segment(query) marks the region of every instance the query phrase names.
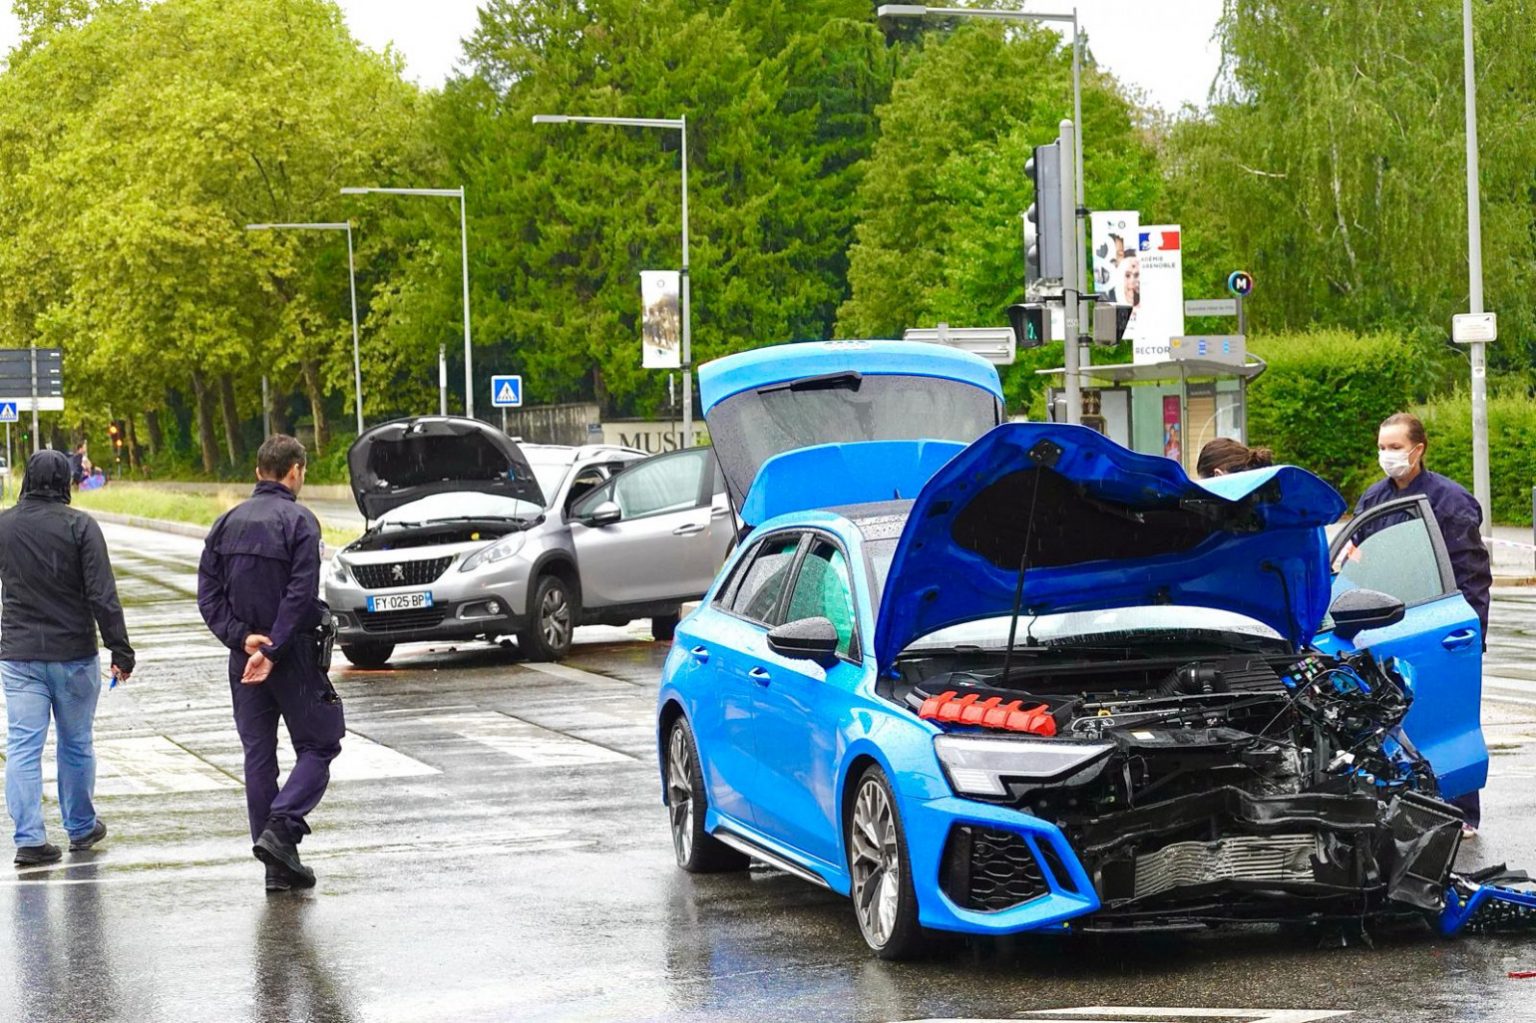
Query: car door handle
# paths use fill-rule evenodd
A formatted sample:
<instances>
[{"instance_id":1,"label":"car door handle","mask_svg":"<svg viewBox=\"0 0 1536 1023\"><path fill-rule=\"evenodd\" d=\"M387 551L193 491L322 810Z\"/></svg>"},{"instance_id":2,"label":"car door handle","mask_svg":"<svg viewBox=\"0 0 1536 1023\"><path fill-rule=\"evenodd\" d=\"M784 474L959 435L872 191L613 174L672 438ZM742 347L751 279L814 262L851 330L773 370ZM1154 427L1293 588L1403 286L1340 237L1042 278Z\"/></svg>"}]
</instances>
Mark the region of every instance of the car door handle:
<instances>
[{"instance_id":1,"label":"car door handle","mask_svg":"<svg viewBox=\"0 0 1536 1023\"><path fill-rule=\"evenodd\" d=\"M692 657L701 664L708 663L710 654L707 648L703 646L696 646L689 651Z\"/></svg>"},{"instance_id":2,"label":"car door handle","mask_svg":"<svg viewBox=\"0 0 1536 1023\"><path fill-rule=\"evenodd\" d=\"M677 527L672 532L674 536L689 536L698 534L703 532L706 528L703 524L697 523L690 523Z\"/></svg>"},{"instance_id":3,"label":"car door handle","mask_svg":"<svg viewBox=\"0 0 1536 1023\"><path fill-rule=\"evenodd\" d=\"M1442 646L1448 650L1462 649L1472 644L1478 636L1478 631L1474 629L1461 629L1442 637Z\"/></svg>"},{"instance_id":4,"label":"car door handle","mask_svg":"<svg viewBox=\"0 0 1536 1023\"><path fill-rule=\"evenodd\" d=\"M711 508L711 518L716 519L723 518L729 515L732 510L728 507L720 507L719 506Z\"/></svg>"},{"instance_id":5,"label":"car door handle","mask_svg":"<svg viewBox=\"0 0 1536 1023\"><path fill-rule=\"evenodd\" d=\"M759 666L751 669L748 673L749 678L758 685L763 686L767 686L771 680L771 675L767 670Z\"/></svg>"}]
</instances>

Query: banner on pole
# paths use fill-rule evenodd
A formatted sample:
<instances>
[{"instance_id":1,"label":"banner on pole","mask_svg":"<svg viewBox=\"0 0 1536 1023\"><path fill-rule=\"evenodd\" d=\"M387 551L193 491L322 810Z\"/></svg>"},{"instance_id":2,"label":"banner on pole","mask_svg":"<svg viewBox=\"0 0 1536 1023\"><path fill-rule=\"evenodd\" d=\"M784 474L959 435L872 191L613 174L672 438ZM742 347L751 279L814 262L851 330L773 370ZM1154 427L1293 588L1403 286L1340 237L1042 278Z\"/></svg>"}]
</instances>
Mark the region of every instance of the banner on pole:
<instances>
[{"instance_id":1,"label":"banner on pole","mask_svg":"<svg viewBox=\"0 0 1536 1023\"><path fill-rule=\"evenodd\" d=\"M664 271L649 270L641 272L643 314L642 319L643 369L677 369L681 367L680 275L678 271Z\"/></svg>"},{"instance_id":2,"label":"banner on pole","mask_svg":"<svg viewBox=\"0 0 1536 1023\"><path fill-rule=\"evenodd\" d=\"M1122 265L1122 275L1133 309L1126 335L1133 339L1133 362L1139 364L1163 362L1169 360L1171 338L1184 335L1184 302L1182 282L1181 231L1179 225L1140 226L1135 254ZM1133 279L1138 283L1134 294L1130 294L1130 283Z\"/></svg>"},{"instance_id":3,"label":"banner on pole","mask_svg":"<svg viewBox=\"0 0 1536 1023\"><path fill-rule=\"evenodd\" d=\"M1094 290L1108 301L1134 305L1132 295L1139 295L1139 280L1125 281L1125 273L1128 257L1135 257L1139 240L1139 213L1135 211L1104 211L1090 214L1093 280Z\"/></svg>"}]
</instances>

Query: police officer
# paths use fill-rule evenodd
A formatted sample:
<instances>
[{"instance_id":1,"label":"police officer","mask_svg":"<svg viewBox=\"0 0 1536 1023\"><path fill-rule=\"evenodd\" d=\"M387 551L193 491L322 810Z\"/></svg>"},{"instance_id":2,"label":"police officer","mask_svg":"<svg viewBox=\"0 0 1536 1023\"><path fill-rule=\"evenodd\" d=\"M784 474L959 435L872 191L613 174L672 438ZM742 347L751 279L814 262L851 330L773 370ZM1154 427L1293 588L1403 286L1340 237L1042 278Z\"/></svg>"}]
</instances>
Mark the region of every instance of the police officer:
<instances>
[{"instance_id":1,"label":"police officer","mask_svg":"<svg viewBox=\"0 0 1536 1023\"><path fill-rule=\"evenodd\" d=\"M314 886L314 873L300 862L297 846L310 830L305 818L318 804L328 784L330 762L338 755L344 728L342 708L321 662L327 655L318 632L328 615L318 595L322 542L316 516L294 500L304 481L307 453L295 438L274 434L263 443L257 454L257 483L252 497L220 518L209 533L199 567L198 606L208 627L230 649L229 670L235 720L244 750L246 796L254 855L266 865L266 889L271 892ZM298 757L282 788L278 790L277 724L281 716Z\"/></svg>"},{"instance_id":2,"label":"police officer","mask_svg":"<svg viewBox=\"0 0 1536 1023\"><path fill-rule=\"evenodd\" d=\"M1378 435L1378 459L1385 478L1368 488L1357 503L1356 514L1398 498L1419 495L1426 497L1440 529L1453 570L1456 585L1477 616L1486 645L1492 579L1490 553L1481 536L1482 510L1474 496L1454 480L1425 468L1427 437L1422 421L1408 413L1396 413L1382 422ZM1480 799L1477 790L1452 800L1466 813L1464 836L1473 837L1480 825Z\"/></svg>"}]
</instances>

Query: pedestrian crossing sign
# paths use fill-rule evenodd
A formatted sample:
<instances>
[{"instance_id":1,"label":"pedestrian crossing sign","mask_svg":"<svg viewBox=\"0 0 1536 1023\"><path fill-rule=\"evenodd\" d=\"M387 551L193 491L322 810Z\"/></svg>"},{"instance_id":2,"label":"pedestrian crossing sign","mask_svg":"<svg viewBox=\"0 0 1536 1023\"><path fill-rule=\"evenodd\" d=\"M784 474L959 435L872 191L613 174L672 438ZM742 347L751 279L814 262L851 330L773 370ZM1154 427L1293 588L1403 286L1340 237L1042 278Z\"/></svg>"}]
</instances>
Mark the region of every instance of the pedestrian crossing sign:
<instances>
[{"instance_id":1,"label":"pedestrian crossing sign","mask_svg":"<svg viewBox=\"0 0 1536 1023\"><path fill-rule=\"evenodd\" d=\"M0 405L0 423L13 423L19 421L17 404L14 402L6 402Z\"/></svg>"},{"instance_id":2,"label":"pedestrian crossing sign","mask_svg":"<svg viewBox=\"0 0 1536 1023\"><path fill-rule=\"evenodd\" d=\"M492 406L500 408L521 407L523 403L522 398L522 379L520 375L493 375L491 379Z\"/></svg>"}]
</instances>

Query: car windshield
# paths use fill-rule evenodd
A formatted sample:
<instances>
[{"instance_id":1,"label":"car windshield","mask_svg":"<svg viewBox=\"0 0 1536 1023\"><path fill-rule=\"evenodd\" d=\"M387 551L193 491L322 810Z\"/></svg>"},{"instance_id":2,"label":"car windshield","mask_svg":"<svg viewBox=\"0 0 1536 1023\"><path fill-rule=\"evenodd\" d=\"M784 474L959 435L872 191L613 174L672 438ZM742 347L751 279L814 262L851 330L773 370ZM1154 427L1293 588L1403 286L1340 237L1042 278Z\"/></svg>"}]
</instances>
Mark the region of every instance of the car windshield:
<instances>
[{"instance_id":1,"label":"car windshield","mask_svg":"<svg viewBox=\"0 0 1536 1023\"><path fill-rule=\"evenodd\" d=\"M1027 637L1042 645L1075 645L1090 639L1120 644L1134 638L1222 635L1246 643L1284 641L1283 637L1265 624L1233 612L1194 606L1160 605L1102 609L1020 617L1015 642L1023 644ZM917 639L907 651L964 646L998 650L1007 646L1012 616L1002 615L949 627Z\"/></svg>"},{"instance_id":2,"label":"car windshield","mask_svg":"<svg viewBox=\"0 0 1536 1023\"><path fill-rule=\"evenodd\" d=\"M852 372L786 382L736 394L719 403L710 413L710 428L721 465L738 506L763 463L777 454L818 445L869 441L930 439L973 442L1001 421L995 395L970 383L936 377L905 375L862 375Z\"/></svg>"},{"instance_id":3,"label":"car windshield","mask_svg":"<svg viewBox=\"0 0 1536 1023\"><path fill-rule=\"evenodd\" d=\"M539 452L535 449L524 449L547 506L552 505L573 463L571 456L567 455L558 456Z\"/></svg>"}]
</instances>

